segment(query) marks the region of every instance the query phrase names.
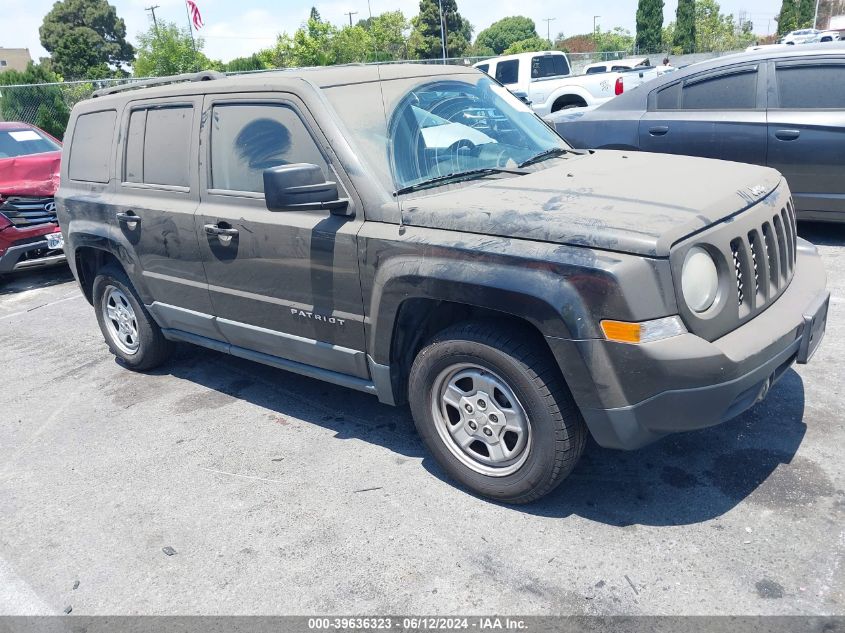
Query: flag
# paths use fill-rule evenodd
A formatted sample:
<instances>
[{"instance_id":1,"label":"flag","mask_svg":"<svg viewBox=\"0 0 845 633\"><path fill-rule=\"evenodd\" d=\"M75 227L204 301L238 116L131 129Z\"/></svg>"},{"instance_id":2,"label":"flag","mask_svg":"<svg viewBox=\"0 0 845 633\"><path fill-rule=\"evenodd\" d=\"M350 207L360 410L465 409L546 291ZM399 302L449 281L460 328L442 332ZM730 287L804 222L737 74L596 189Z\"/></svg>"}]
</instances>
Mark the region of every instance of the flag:
<instances>
[{"instance_id":1,"label":"flag","mask_svg":"<svg viewBox=\"0 0 845 633\"><path fill-rule=\"evenodd\" d=\"M186 0L187 5L190 18L194 28L198 30L204 25L201 14L197 5L193 0Z\"/></svg>"}]
</instances>

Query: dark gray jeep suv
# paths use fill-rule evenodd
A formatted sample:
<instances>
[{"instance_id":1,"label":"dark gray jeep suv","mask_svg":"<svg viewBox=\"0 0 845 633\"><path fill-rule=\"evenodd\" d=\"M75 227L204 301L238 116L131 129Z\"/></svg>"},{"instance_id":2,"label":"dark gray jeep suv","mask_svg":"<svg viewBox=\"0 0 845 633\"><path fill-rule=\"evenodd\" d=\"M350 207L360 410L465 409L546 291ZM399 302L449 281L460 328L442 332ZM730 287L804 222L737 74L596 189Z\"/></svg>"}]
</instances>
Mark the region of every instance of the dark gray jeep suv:
<instances>
[{"instance_id":1,"label":"dark gray jeep suv","mask_svg":"<svg viewBox=\"0 0 845 633\"><path fill-rule=\"evenodd\" d=\"M774 169L704 160L618 152L574 152L520 101L480 71L457 67L400 65L330 68L223 78L212 74L172 78L154 86L105 90L74 107L66 137L58 205L69 261L113 353L128 368L144 371L164 362L173 341L189 342L374 394L385 404L410 403L417 429L437 460L458 482L483 495L510 502L528 502L552 490L576 465L589 431L602 446L632 449L668 433L716 425L755 404L794 362L807 363L823 336L828 302L824 271L814 246L798 238L789 187ZM656 171L671 183L657 191L647 183Z\"/></svg>"}]
</instances>

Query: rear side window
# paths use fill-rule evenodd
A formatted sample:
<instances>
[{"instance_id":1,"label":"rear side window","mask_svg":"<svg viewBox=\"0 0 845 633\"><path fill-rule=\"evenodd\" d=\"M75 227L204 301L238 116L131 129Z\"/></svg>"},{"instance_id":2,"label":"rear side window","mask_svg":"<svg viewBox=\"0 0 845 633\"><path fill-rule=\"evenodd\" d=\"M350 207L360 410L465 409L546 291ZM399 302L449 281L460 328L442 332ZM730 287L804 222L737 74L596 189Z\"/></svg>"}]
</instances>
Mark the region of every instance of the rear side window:
<instances>
[{"instance_id":1,"label":"rear side window","mask_svg":"<svg viewBox=\"0 0 845 633\"><path fill-rule=\"evenodd\" d=\"M509 60L507 61L499 62L496 67L495 76L496 80L503 84L514 84L518 82L518 60Z\"/></svg>"},{"instance_id":2,"label":"rear side window","mask_svg":"<svg viewBox=\"0 0 845 633\"><path fill-rule=\"evenodd\" d=\"M485 73L488 73L489 69L489 64L481 64L475 67L477 68L477 69Z\"/></svg>"},{"instance_id":3,"label":"rear side window","mask_svg":"<svg viewBox=\"0 0 845 633\"><path fill-rule=\"evenodd\" d=\"M116 110L110 110L80 115L76 122L71 142L68 175L71 180L101 183L107 183L109 179L109 158L112 152L113 144L113 136L116 118Z\"/></svg>"},{"instance_id":4,"label":"rear side window","mask_svg":"<svg viewBox=\"0 0 845 633\"><path fill-rule=\"evenodd\" d=\"M189 105L180 105L133 110L130 115L129 128L127 133L124 181L164 186L190 187L190 161L191 139L193 124L193 107Z\"/></svg>"},{"instance_id":5,"label":"rear side window","mask_svg":"<svg viewBox=\"0 0 845 633\"><path fill-rule=\"evenodd\" d=\"M565 75L569 74L569 68L564 55L544 55L538 56L532 58L531 67L531 79Z\"/></svg>"},{"instance_id":6,"label":"rear side window","mask_svg":"<svg viewBox=\"0 0 845 633\"><path fill-rule=\"evenodd\" d=\"M682 110L751 110L756 108L757 100L757 72L755 68L707 78L688 80L683 87L682 100Z\"/></svg>"},{"instance_id":7,"label":"rear side window","mask_svg":"<svg viewBox=\"0 0 845 633\"><path fill-rule=\"evenodd\" d=\"M845 103L845 64L831 64L827 65L808 65L777 67L776 74L778 85L780 108L797 109L841 109Z\"/></svg>"},{"instance_id":8,"label":"rear side window","mask_svg":"<svg viewBox=\"0 0 845 633\"><path fill-rule=\"evenodd\" d=\"M212 110L211 148L211 189L264 193L263 172L269 168L292 163L308 163L317 165L328 175L328 166L304 123L292 108L279 104L227 104L214 106Z\"/></svg>"},{"instance_id":9,"label":"rear side window","mask_svg":"<svg viewBox=\"0 0 845 633\"><path fill-rule=\"evenodd\" d=\"M606 72L606 66L593 66L595 67L591 67L586 70L586 74L598 74Z\"/></svg>"}]
</instances>

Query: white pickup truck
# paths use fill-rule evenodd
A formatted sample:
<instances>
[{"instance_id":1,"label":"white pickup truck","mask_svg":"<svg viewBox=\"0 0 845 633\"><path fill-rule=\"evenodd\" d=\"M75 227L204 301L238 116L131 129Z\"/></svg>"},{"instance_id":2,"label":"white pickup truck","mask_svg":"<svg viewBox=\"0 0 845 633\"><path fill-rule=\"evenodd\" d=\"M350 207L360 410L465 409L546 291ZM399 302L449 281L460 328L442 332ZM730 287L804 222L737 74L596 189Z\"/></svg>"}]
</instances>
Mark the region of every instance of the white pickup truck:
<instances>
[{"instance_id":1,"label":"white pickup truck","mask_svg":"<svg viewBox=\"0 0 845 633\"><path fill-rule=\"evenodd\" d=\"M492 76L513 92L525 94L533 109L542 117L561 109L599 105L653 77L646 72L609 72L587 75L572 75L568 57L562 51L543 51L496 57L473 65ZM655 70L652 75L658 76Z\"/></svg>"}]
</instances>

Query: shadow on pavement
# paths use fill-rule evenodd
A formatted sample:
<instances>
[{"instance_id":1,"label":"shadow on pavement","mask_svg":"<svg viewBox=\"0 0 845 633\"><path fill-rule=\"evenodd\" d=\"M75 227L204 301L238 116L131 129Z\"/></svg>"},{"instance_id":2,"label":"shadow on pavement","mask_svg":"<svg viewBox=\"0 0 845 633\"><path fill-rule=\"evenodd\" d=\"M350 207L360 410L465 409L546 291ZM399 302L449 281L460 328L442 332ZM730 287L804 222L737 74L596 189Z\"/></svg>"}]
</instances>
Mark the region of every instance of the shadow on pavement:
<instances>
[{"instance_id":1,"label":"shadow on pavement","mask_svg":"<svg viewBox=\"0 0 845 633\"><path fill-rule=\"evenodd\" d=\"M30 290L48 287L73 281L73 276L67 264L60 264L50 267L36 270L15 272L0 276L0 296L8 295Z\"/></svg>"},{"instance_id":2,"label":"shadow on pavement","mask_svg":"<svg viewBox=\"0 0 845 633\"><path fill-rule=\"evenodd\" d=\"M610 525L685 525L715 519L757 492L764 504L790 503L788 497L801 491L778 489L780 483L768 481L779 465L791 463L805 435L803 381L793 369L787 372L763 402L732 421L708 429L670 436L648 447L632 452L605 450L591 440L581 461L569 478L553 493L537 503L511 508L516 512L552 517L579 516ZM282 415L290 415L334 431L336 440L355 438L376 444L402 455L423 458L423 467L431 474L446 481L445 473L428 455L415 432L409 410L381 405L374 397L223 354L183 346L174 360L159 371L253 403ZM758 489L771 487L761 494Z\"/></svg>"},{"instance_id":3,"label":"shadow on pavement","mask_svg":"<svg viewBox=\"0 0 845 633\"><path fill-rule=\"evenodd\" d=\"M798 223L798 235L814 244L828 246L838 246L845 245L845 223L831 223L802 221Z\"/></svg>"}]
</instances>

